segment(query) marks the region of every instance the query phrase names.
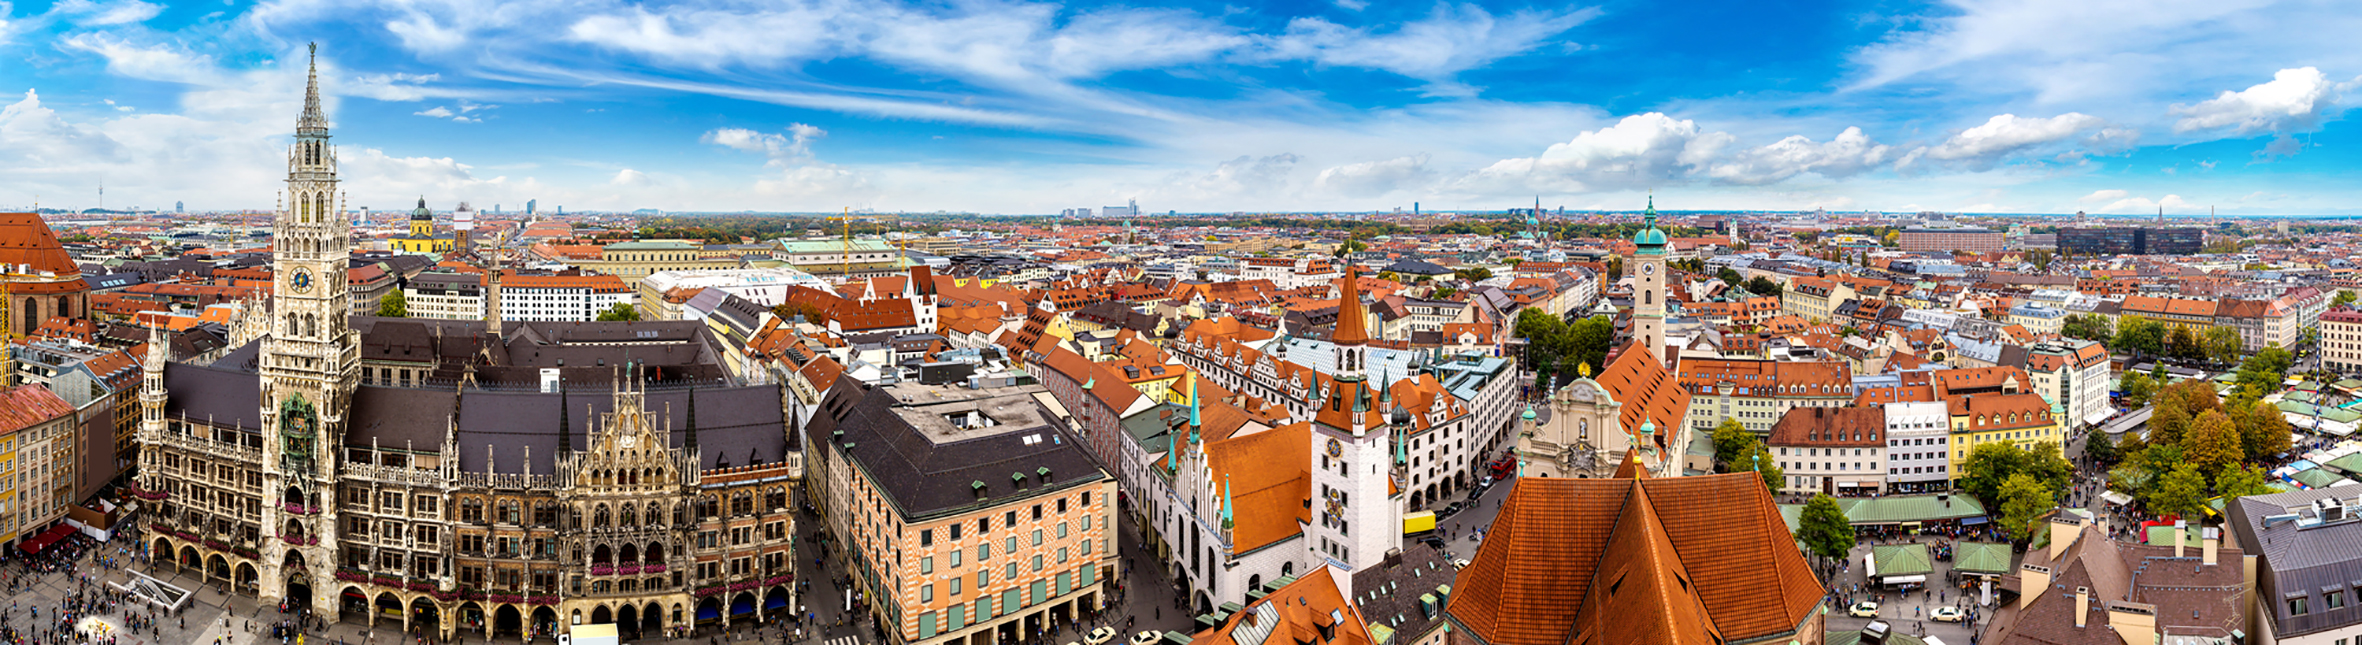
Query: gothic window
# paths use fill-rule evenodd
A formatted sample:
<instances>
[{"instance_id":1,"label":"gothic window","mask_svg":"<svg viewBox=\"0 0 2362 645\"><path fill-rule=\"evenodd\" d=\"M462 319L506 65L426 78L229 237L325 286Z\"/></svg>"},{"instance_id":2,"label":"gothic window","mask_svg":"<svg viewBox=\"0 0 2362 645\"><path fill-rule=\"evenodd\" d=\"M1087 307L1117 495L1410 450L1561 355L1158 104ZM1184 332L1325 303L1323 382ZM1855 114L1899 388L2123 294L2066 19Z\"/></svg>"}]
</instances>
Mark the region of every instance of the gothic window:
<instances>
[{"instance_id":1,"label":"gothic window","mask_svg":"<svg viewBox=\"0 0 2362 645\"><path fill-rule=\"evenodd\" d=\"M593 527L599 527L609 526L609 511L607 505L601 504L596 506L593 515Z\"/></svg>"},{"instance_id":2,"label":"gothic window","mask_svg":"<svg viewBox=\"0 0 2362 645\"><path fill-rule=\"evenodd\" d=\"M623 526L629 526L637 524L637 515L636 508L633 504L627 503L621 506L619 524Z\"/></svg>"}]
</instances>

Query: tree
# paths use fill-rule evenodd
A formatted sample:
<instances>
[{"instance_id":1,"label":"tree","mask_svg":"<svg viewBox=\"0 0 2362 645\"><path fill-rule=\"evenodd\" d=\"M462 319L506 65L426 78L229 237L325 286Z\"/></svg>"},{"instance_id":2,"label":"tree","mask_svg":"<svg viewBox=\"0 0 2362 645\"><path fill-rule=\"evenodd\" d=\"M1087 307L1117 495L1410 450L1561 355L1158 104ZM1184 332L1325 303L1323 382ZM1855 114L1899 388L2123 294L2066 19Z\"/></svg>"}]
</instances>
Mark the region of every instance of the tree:
<instances>
[{"instance_id":1,"label":"tree","mask_svg":"<svg viewBox=\"0 0 2362 645\"><path fill-rule=\"evenodd\" d=\"M2243 394L2259 398L2279 389L2286 378L2289 369L2293 367L2294 357L2289 351L2275 345L2268 346L2241 364L2236 373L2236 383Z\"/></svg>"},{"instance_id":2,"label":"tree","mask_svg":"<svg viewBox=\"0 0 2362 645\"><path fill-rule=\"evenodd\" d=\"M1849 520L1834 499L1824 494L1815 494L1805 505L1801 512L1797 539L1803 543L1810 552L1826 560L1843 560L1855 545L1855 535Z\"/></svg>"},{"instance_id":3,"label":"tree","mask_svg":"<svg viewBox=\"0 0 2362 645\"><path fill-rule=\"evenodd\" d=\"M2245 465L2227 469L2217 475L2215 481L2215 493L2226 498L2233 498L2271 493L2275 490L2269 486L2267 475L2261 467L2250 465Z\"/></svg>"},{"instance_id":4,"label":"tree","mask_svg":"<svg viewBox=\"0 0 2362 645\"><path fill-rule=\"evenodd\" d=\"M1614 336L1614 321L1603 315L1585 318L1570 325L1568 332L1570 336L1568 354L1576 365L1588 365L1592 374L1604 374L1604 362ZM1662 349L1651 348L1657 352Z\"/></svg>"},{"instance_id":5,"label":"tree","mask_svg":"<svg viewBox=\"0 0 2362 645\"><path fill-rule=\"evenodd\" d=\"M629 303L614 303L609 309L597 315L597 321L637 321L641 319L638 310Z\"/></svg>"},{"instance_id":6,"label":"tree","mask_svg":"<svg viewBox=\"0 0 2362 645\"><path fill-rule=\"evenodd\" d=\"M1731 287L1740 287L1744 279L1740 273L1728 266L1720 268L1717 272L1717 278L1721 280Z\"/></svg>"},{"instance_id":7,"label":"tree","mask_svg":"<svg viewBox=\"0 0 2362 645\"><path fill-rule=\"evenodd\" d=\"M1962 464L1959 482L1963 491L1989 505L2000 498L2002 486L2012 475L2022 474L2027 467L2028 453L2010 443L1993 442L1977 445L1971 451L1967 460Z\"/></svg>"},{"instance_id":8,"label":"tree","mask_svg":"<svg viewBox=\"0 0 2362 645\"><path fill-rule=\"evenodd\" d=\"M2161 355L2165 353L2165 330L2159 323L2143 318L2130 317L2121 319L2115 333L2114 342L2109 343L2110 348L2136 352L2149 355Z\"/></svg>"},{"instance_id":9,"label":"tree","mask_svg":"<svg viewBox=\"0 0 2362 645\"><path fill-rule=\"evenodd\" d=\"M2165 335L2166 353L2170 356L2187 360L2199 360L2205 358L2204 349L2195 332L2185 325L2174 325Z\"/></svg>"},{"instance_id":10,"label":"tree","mask_svg":"<svg viewBox=\"0 0 2362 645\"><path fill-rule=\"evenodd\" d=\"M1342 258L1349 254L1362 251L1368 249L1367 244L1357 240L1349 239L1339 245L1332 256Z\"/></svg>"},{"instance_id":11,"label":"tree","mask_svg":"<svg viewBox=\"0 0 2362 645\"><path fill-rule=\"evenodd\" d=\"M2150 487L2150 493L2146 503L2149 510L2157 514L2192 517L2200 512L2207 495L2207 481L2195 465L2184 463L2166 472Z\"/></svg>"},{"instance_id":12,"label":"tree","mask_svg":"<svg viewBox=\"0 0 2362 645\"><path fill-rule=\"evenodd\" d=\"M2342 307L2354 304L2357 300L2357 294L2352 291L2339 290L2333 299L2330 307Z\"/></svg>"},{"instance_id":13,"label":"tree","mask_svg":"<svg viewBox=\"0 0 2362 645\"><path fill-rule=\"evenodd\" d=\"M2107 318L2097 314L2071 314L2063 320L2061 334L2071 338L2095 341L2106 343L2113 339Z\"/></svg>"},{"instance_id":14,"label":"tree","mask_svg":"<svg viewBox=\"0 0 2362 645\"><path fill-rule=\"evenodd\" d=\"M2007 478L1998 489L1999 509L2001 513L2000 522L2013 541L2023 541L2031 538L2035 527L2035 521L2055 507L2054 496L2030 475L2019 474Z\"/></svg>"},{"instance_id":15,"label":"tree","mask_svg":"<svg viewBox=\"0 0 2362 645\"><path fill-rule=\"evenodd\" d=\"M390 289L380 298L377 316L386 317L408 317L406 298L401 289Z\"/></svg>"},{"instance_id":16,"label":"tree","mask_svg":"<svg viewBox=\"0 0 2362 645\"><path fill-rule=\"evenodd\" d=\"M1611 281L1618 280L1624 275L1624 262L1621 256L1610 256L1607 266L1607 279Z\"/></svg>"},{"instance_id":17,"label":"tree","mask_svg":"<svg viewBox=\"0 0 2362 645\"><path fill-rule=\"evenodd\" d=\"M1768 492L1777 494L1784 480L1784 472L1769 449L1757 442L1745 456L1746 461L1737 464L1751 467L1760 477Z\"/></svg>"},{"instance_id":18,"label":"tree","mask_svg":"<svg viewBox=\"0 0 2362 645\"><path fill-rule=\"evenodd\" d=\"M1745 429L1741 423L1732 418L1727 417L1712 430L1711 437L1715 451L1716 463L1729 464L1736 462L1751 446L1759 441L1753 433Z\"/></svg>"},{"instance_id":19,"label":"tree","mask_svg":"<svg viewBox=\"0 0 2362 645\"><path fill-rule=\"evenodd\" d=\"M2247 412L2235 419L2239 427L2239 433L2244 454L2253 459L2287 452L2292 446L2290 425L2277 406L2259 401L2246 408Z\"/></svg>"},{"instance_id":20,"label":"tree","mask_svg":"<svg viewBox=\"0 0 2362 645\"><path fill-rule=\"evenodd\" d=\"M2026 457L2021 471L2033 477L2055 495L2062 493L2071 485L2074 466L2063 457L2060 444L2052 441L2040 441L2025 449Z\"/></svg>"},{"instance_id":21,"label":"tree","mask_svg":"<svg viewBox=\"0 0 2362 645\"><path fill-rule=\"evenodd\" d=\"M2083 453L2088 458L2094 462L2102 465L2113 464L2121 458L2122 454L2119 450L2116 441L2110 439L2106 433L2094 431L2087 436Z\"/></svg>"},{"instance_id":22,"label":"tree","mask_svg":"<svg viewBox=\"0 0 2362 645\"><path fill-rule=\"evenodd\" d=\"M2187 429L2194 417L2182 408L2161 401L2157 405L2149 421L2148 442L2153 445L2180 445Z\"/></svg>"},{"instance_id":23,"label":"tree","mask_svg":"<svg viewBox=\"0 0 2362 645\"><path fill-rule=\"evenodd\" d=\"M2193 419L2181 442L2185 463L2196 466L2203 472L2219 472L2224 468L2241 463L2245 457L2239 432L2229 417L2219 410L2209 410Z\"/></svg>"},{"instance_id":24,"label":"tree","mask_svg":"<svg viewBox=\"0 0 2362 645\"><path fill-rule=\"evenodd\" d=\"M1748 291L1755 294L1777 297L1782 295L1783 289L1781 285L1762 276L1758 276L1749 280L1746 285Z\"/></svg>"},{"instance_id":25,"label":"tree","mask_svg":"<svg viewBox=\"0 0 2362 645\"><path fill-rule=\"evenodd\" d=\"M2136 407L2147 405L2157 390L2157 382L2144 373L2132 372L2122 377L2120 381L2120 388L2123 393L2126 405Z\"/></svg>"},{"instance_id":26,"label":"tree","mask_svg":"<svg viewBox=\"0 0 2362 645\"><path fill-rule=\"evenodd\" d=\"M1489 268L1479 267L1461 268L1454 271L1455 277L1464 280L1472 282L1477 282L1491 278L1495 275Z\"/></svg>"},{"instance_id":27,"label":"tree","mask_svg":"<svg viewBox=\"0 0 2362 645\"><path fill-rule=\"evenodd\" d=\"M2203 352L2208 359L2220 363L2228 363L2238 360L2243 348L2243 343L2236 328L2214 324L2204 330L2201 340Z\"/></svg>"}]
</instances>

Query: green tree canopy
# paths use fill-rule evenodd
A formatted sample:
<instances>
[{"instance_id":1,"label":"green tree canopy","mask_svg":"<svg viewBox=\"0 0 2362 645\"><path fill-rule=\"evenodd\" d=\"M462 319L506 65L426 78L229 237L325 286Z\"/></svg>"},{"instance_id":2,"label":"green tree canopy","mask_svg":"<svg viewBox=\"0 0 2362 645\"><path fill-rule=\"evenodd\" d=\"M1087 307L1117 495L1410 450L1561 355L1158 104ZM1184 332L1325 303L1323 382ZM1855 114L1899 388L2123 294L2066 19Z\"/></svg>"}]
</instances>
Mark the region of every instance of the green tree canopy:
<instances>
[{"instance_id":1,"label":"green tree canopy","mask_svg":"<svg viewBox=\"0 0 2362 645\"><path fill-rule=\"evenodd\" d=\"M1999 501L2000 523L2013 541L2026 541L2032 536L2036 521L2055 507L2054 497L2042 484L2029 475L2021 473L2011 476L2002 482L1997 493Z\"/></svg>"},{"instance_id":2,"label":"green tree canopy","mask_svg":"<svg viewBox=\"0 0 2362 645\"><path fill-rule=\"evenodd\" d=\"M376 315L383 317L408 317L406 297L401 289L390 289L379 299L379 305Z\"/></svg>"},{"instance_id":3,"label":"green tree canopy","mask_svg":"<svg viewBox=\"0 0 2362 645\"><path fill-rule=\"evenodd\" d=\"M2220 325L2206 327L2201 337L2202 350L2207 358L2216 362L2227 363L2237 361L2243 350L2243 343L2236 328Z\"/></svg>"},{"instance_id":4,"label":"green tree canopy","mask_svg":"<svg viewBox=\"0 0 2362 645\"><path fill-rule=\"evenodd\" d=\"M2340 290L2333 299L2331 305L2333 307L2341 307L2351 305L2355 303L2357 299L2357 294L2353 291Z\"/></svg>"},{"instance_id":5,"label":"green tree canopy","mask_svg":"<svg viewBox=\"0 0 2362 645\"><path fill-rule=\"evenodd\" d=\"M2187 326L2178 324L2171 327L2165 335L2166 353L2173 357L2188 360L2199 360L2205 358L2204 348L2196 333Z\"/></svg>"},{"instance_id":6,"label":"green tree canopy","mask_svg":"<svg viewBox=\"0 0 2362 645\"><path fill-rule=\"evenodd\" d=\"M1733 465L1744 467L1750 467L1758 473L1768 491L1775 494L1779 492L1784 481L1784 472L1769 449L1758 442L1752 446L1752 450L1744 457L1745 461Z\"/></svg>"},{"instance_id":7,"label":"green tree canopy","mask_svg":"<svg viewBox=\"0 0 2362 645\"><path fill-rule=\"evenodd\" d=\"M1751 451L1752 446L1760 442L1758 438L1735 419L1727 417L1714 428L1711 435L1717 463L1727 464L1734 463L1744 455Z\"/></svg>"},{"instance_id":8,"label":"green tree canopy","mask_svg":"<svg viewBox=\"0 0 2362 645\"><path fill-rule=\"evenodd\" d=\"M2131 372L2123 376L2120 380L2120 389L2123 393L2126 404L2137 408L2148 404L2158 389L2158 383L2145 373Z\"/></svg>"},{"instance_id":9,"label":"green tree canopy","mask_svg":"<svg viewBox=\"0 0 2362 645\"><path fill-rule=\"evenodd\" d=\"M2063 320L2061 333L2067 337L2108 343L2113 340L2113 333L2107 318L2097 314L2070 314Z\"/></svg>"},{"instance_id":10,"label":"green tree canopy","mask_svg":"<svg viewBox=\"0 0 2362 645\"><path fill-rule=\"evenodd\" d=\"M2236 419L2244 453L2252 459L2287 452L2292 446L2290 425L2277 406L2259 401L2246 408L2247 412Z\"/></svg>"},{"instance_id":11,"label":"green tree canopy","mask_svg":"<svg viewBox=\"0 0 2362 645\"><path fill-rule=\"evenodd\" d=\"M2245 465L2227 469L2217 475L2215 481L2215 491L2217 495L2233 498L2271 493L2275 491L2268 485L2268 476L2261 467L2253 465Z\"/></svg>"},{"instance_id":12,"label":"green tree canopy","mask_svg":"<svg viewBox=\"0 0 2362 645\"><path fill-rule=\"evenodd\" d=\"M596 319L600 321L637 321L641 319L638 310L628 303L615 303L608 309L600 313Z\"/></svg>"},{"instance_id":13,"label":"green tree canopy","mask_svg":"<svg viewBox=\"0 0 2362 645\"><path fill-rule=\"evenodd\" d=\"M1783 287L1778 283L1761 276L1747 280L1746 288L1749 292L1760 295L1778 297L1783 294Z\"/></svg>"},{"instance_id":14,"label":"green tree canopy","mask_svg":"<svg viewBox=\"0 0 2362 645\"><path fill-rule=\"evenodd\" d=\"M1801 511L1797 539L1807 546L1808 551L1826 560L1843 560L1855 545L1855 534L1849 520L1834 499L1826 495L1816 494L1809 500Z\"/></svg>"},{"instance_id":15,"label":"green tree canopy","mask_svg":"<svg viewBox=\"0 0 2362 645\"><path fill-rule=\"evenodd\" d=\"M2194 517L2201 512L2207 493L2207 481L2195 464L2183 463L2164 473L2151 487L2147 507L2153 512L2163 515L2176 515L2184 517Z\"/></svg>"},{"instance_id":16,"label":"green tree canopy","mask_svg":"<svg viewBox=\"0 0 2362 645\"><path fill-rule=\"evenodd\" d=\"M2165 354L2165 330L2160 324L2147 319L2135 317L2121 318L2116 330L2114 341L2108 344L2114 349L2136 352L2153 356Z\"/></svg>"}]
</instances>

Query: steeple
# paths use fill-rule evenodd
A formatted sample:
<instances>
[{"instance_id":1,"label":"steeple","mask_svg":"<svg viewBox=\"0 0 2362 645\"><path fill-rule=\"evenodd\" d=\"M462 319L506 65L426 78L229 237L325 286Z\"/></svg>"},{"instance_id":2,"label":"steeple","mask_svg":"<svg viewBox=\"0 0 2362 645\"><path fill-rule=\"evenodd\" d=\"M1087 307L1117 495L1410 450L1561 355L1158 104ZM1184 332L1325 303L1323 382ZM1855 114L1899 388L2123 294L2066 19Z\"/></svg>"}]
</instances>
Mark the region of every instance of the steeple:
<instances>
[{"instance_id":1,"label":"steeple","mask_svg":"<svg viewBox=\"0 0 2362 645\"><path fill-rule=\"evenodd\" d=\"M1348 264L1343 280L1338 318L1336 322L1336 330L1332 338L1334 343L1341 346L1358 346L1367 342L1365 314L1359 299L1357 266Z\"/></svg>"},{"instance_id":2,"label":"steeple","mask_svg":"<svg viewBox=\"0 0 2362 645\"><path fill-rule=\"evenodd\" d=\"M298 135L314 134L325 135L328 128L319 96L316 58L317 44L312 42L309 46L309 65L307 87L305 99L305 107L298 123Z\"/></svg>"},{"instance_id":3,"label":"steeple","mask_svg":"<svg viewBox=\"0 0 2362 645\"><path fill-rule=\"evenodd\" d=\"M686 446L693 450L698 446L698 431L696 417L696 388L691 387L688 392L688 398L686 416Z\"/></svg>"}]
</instances>

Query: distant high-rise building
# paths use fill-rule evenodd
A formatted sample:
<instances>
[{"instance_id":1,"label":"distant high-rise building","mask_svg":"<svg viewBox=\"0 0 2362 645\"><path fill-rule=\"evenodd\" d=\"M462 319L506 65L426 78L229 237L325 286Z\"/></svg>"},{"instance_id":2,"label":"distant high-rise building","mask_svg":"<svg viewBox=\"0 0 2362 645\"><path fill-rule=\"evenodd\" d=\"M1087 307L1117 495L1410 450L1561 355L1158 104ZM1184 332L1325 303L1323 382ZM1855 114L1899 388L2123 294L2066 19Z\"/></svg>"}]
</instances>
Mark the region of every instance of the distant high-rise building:
<instances>
[{"instance_id":1,"label":"distant high-rise building","mask_svg":"<svg viewBox=\"0 0 2362 645\"><path fill-rule=\"evenodd\" d=\"M528 200L528 201L525 207L525 213L528 215L537 214L537 200Z\"/></svg>"},{"instance_id":2,"label":"distant high-rise building","mask_svg":"<svg viewBox=\"0 0 2362 645\"><path fill-rule=\"evenodd\" d=\"M2198 253L2204 247L2204 230L2197 228L2082 227L2060 229L2057 239L2058 250L2080 256L2117 255L2184 255Z\"/></svg>"},{"instance_id":3,"label":"distant high-rise building","mask_svg":"<svg viewBox=\"0 0 2362 645\"><path fill-rule=\"evenodd\" d=\"M175 213L185 213L185 202L175 201Z\"/></svg>"},{"instance_id":4,"label":"distant high-rise building","mask_svg":"<svg viewBox=\"0 0 2362 645\"><path fill-rule=\"evenodd\" d=\"M555 214L559 216L563 216L564 214L563 206L562 205L555 207Z\"/></svg>"}]
</instances>

